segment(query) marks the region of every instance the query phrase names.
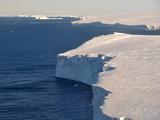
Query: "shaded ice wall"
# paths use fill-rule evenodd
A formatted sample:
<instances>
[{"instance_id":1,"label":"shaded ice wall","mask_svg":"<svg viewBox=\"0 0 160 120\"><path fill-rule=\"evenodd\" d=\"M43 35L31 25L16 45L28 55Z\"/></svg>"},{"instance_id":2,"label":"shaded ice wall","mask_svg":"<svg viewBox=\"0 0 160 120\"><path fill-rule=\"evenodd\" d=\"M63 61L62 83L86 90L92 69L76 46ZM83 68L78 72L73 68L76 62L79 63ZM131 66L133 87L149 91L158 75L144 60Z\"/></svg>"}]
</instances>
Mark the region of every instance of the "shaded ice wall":
<instances>
[{"instance_id":1,"label":"shaded ice wall","mask_svg":"<svg viewBox=\"0 0 160 120\"><path fill-rule=\"evenodd\" d=\"M94 120L110 120L114 119L104 114L103 113L101 107L103 105L104 99L110 92L103 89L95 85L98 81L98 77L99 73L106 71L113 70L114 68L108 62L114 57L110 56L105 56L101 54L96 55L92 54L84 55L66 56L63 56L63 54L59 54L57 58L56 77L63 78L65 78L81 82L85 83L92 86L93 94L93 98L92 102L93 106L93 112L94 110L93 116Z\"/></svg>"},{"instance_id":2,"label":"shaded ice wall","mask_svg":"<svg viewBox=\"0 0 160 120\"><path fill-rule=\"evenodd\" d=\"M107 62L111 60L114 57L110 56L105 56L101 54L97 55L91 54L87 55L82 55L68 56L58 55L57 61L56 72L56 77L65 78L82 82L87 84L92 85L96 83L98 79L98 74L101 72L106 71L112 69L113 69Z\"/></svg>"}]
</instances>

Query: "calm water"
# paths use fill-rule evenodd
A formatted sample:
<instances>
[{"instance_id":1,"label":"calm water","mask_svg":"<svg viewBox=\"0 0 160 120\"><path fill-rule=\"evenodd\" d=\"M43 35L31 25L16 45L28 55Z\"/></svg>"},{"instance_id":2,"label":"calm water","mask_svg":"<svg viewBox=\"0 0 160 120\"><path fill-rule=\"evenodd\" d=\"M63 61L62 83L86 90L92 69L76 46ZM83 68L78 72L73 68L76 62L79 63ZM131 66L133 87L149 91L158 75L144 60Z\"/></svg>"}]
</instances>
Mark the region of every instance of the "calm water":
<instances>
[{"instance_id":1,"label":"calm water","mask_svg":"<svg viewBox=\"0 0 160 120\"><path fill-rule=\"evenodd\" d=\"M121 31L136 34L153 34L160 34L160 31L154 32L155 31L148 32L141 28L146 27L141 25L139 29L137 26L131 26L131 29L125 28L129 26L124 26L119 24L111 25L105 25L101 23L92 23L88 24L76 25L71 24L71 21L79 20L75 18L64 18L61 20L48 20L42 21L36 20L32 18L19 18L15 17L11 18L5 18L1 17L0 20L0 120L92 120L92 116L93 112L91 103L92 101L92 92L90 87L84 84L66 80L64 79L56 79L54 75L56 66L56 58L57 54L61 53L74 48L78 46L88 40L96 36L113 33L117 30L118 32Z\"/></svg>"},{"instance_id":2,"label":"calm water","mask_svg":"<svg viewBox=\"0 0 160 120\"><path fill-rule=\"evenodd\" d=\"M0 21L0 120L92 120L92 114L93 114L91 102L92 102L92 92L90 87L81 83L79 83L62 79L57 80L54 75L56 66L56 54L75 48L87 40L95 36L105 34L111 33L109 30L105 31L100 29L96 29L91 25L72 25L70 22L76 19L72 18L65 18L62 20L50 20L42 21L36 20L29 18L2 18L1 16Z\"/></svg>"}]
</instances>

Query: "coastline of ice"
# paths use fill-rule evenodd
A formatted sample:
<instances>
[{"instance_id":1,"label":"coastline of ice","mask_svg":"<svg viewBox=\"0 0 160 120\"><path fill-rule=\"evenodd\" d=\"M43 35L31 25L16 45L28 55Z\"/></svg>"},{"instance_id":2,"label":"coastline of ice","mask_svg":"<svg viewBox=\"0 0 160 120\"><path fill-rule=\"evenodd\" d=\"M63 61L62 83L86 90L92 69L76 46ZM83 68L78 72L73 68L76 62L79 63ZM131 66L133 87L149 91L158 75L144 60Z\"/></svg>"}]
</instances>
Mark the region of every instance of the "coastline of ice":
<instances>
[{"instance_id":1,"label":"coastline of ice","mask_svg":"<svg viewBox=\"0 0 160 120\"><path fill-rule=\"evenodd\" d=\"M159 74L160 68L159 63L160 57L160 48L159 50L160 42L160 36L138 35L131 35L116 33L116 34L104 36L90 40L78 48L59 55L58 58L56 75L57 77L66 78L82 82L87 84L92 85L93 93L93 102L94 116L94 120L111 120L114 118L121 119L123 118L129 120L130 118L133 120L156 120L160 117L159 113L160 109L159 104L160 104L159 97L160 86L159 78L160 78ZM100 59L107 56L108 60L107 62ZM107 66L105 70L103 70L105 65ZM94 43L102 43L97 45ZM109 40L111 42L105 42ZM107 64L101 64L105 62ZM92 64L92 60L94 61Z\"/></svg>"},{"instance_id":2,"label":"coastline of ice","mask_svg":"<svg viewBox=\"0 0 160 120\"><path fill-rule=\"evenodd\" d=\"M96 37L86 42L79 47L61 54L58 56L56 76L64 78L72 79L83 82L87 84L92 85L93 95L93 105L94 115L94 120L111 120L115 119L124 120L156 120L160 118L160 113L159 115L160 107L159 108L160 102L159 100L160 96L159 92L160 90L159 74L160 68L159 63L160 57L160 36L156 35L152 35L154 30L159 34L159 14L156 13L152 14L134 15L131 17L125 16L95 17L86 17L80 21L74 22L74 24L82 24L91 22L100 21L103 23L115 25L115 30L114 34ZM134 35L124 33L119 33L118 29L122 26L123 27L122 31L124 31L130 27L133 27L131 30L139 30L138 26L133 25L145 25L144 30L148 30L148 33L144 35L143 34L136 35L136 31ZM111 66L111 69L106 69L104 72L103 70L104 65L99 64L104 61L100 60L100 63L97 62L94 68L89 56L95 55L95 61L99 61L99 54L110 57L112 58L107 62L107 68ZM123 26L122 24L131 25L129 27ZM116 24L117 22L121 24Z\"/></svg>"}]
</instances>

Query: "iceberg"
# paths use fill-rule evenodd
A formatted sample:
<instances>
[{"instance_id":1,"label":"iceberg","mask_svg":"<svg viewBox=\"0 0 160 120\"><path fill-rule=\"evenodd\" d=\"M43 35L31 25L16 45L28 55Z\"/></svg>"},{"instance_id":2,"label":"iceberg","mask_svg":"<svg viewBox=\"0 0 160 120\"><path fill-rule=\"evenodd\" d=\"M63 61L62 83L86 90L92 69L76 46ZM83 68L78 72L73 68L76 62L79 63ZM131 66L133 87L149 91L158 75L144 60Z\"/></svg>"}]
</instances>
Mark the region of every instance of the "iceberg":
<instances>
[{"instance_id":1,"label":"iceberg","mask_svg":"<svg viewBox=\"0 0 160 120\"><path fill-rule=\"evenodd\" d=\"M159 110L160 112L160 100L159 102L160 94L159 95L160 87L160 63L159 65L160 57L160 36L156 35L135 35L119 33L115 33L110 35L105 35L91 39L86 42L77 48L60 54L57 56L56 77L69 79L74 80L85 83L92 86L93 94L93 116L94 120L158 120L160 117Z\"/></svg>"}]
</instances>

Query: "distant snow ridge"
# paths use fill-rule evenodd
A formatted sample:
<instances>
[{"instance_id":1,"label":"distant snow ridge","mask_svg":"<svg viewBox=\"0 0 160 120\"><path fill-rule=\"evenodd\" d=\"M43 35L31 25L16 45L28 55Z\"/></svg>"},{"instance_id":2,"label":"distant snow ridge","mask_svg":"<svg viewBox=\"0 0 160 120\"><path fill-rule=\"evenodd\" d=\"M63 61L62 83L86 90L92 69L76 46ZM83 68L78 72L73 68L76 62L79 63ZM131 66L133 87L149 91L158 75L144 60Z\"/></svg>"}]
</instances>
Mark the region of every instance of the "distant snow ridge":
<instances>
[{"instance_id":1,"label":"distant snow ridge","mask_svg":"<svg viewBox=\"0 0 160 120\"><path fill-rule=\"evenodd\" d=\"M114 57L110 56L105 56L102 54L94 55L96 54L89 54L85 55L81 55L69 56L58 55L56 74L56 77L65 78L66 78L78 81L91 85L95 84L97 82L98 76L99 73L102 72L114 69L108 62L109 61Z\"/></svg>"},{"instance_id":2,"label":"distant snow ridge","mask_svg":"<svg viewBox=\"0 0 160 120\"><path fill-rule=\"evenodd\" d=\"M63 15L56 15L52 16L38 15L30 15L32 16L28 15L16 15L16 17L27 17L34 18L38 20L61 20L65 18L77 18L78 19L79 17L79 20L83 19L79 16Z\"/></svg>"},{"instance_id":3,"label":"distant snow ridge","mask_svg":"<svg viewBox=\"0 0 160 120\"><path fill-rule=\"evenodd\" d=\"M33 15L35 16L30 16L38 20L61 20L65 17L61 16L51 16L37 15Z\"/></svg>"}]
</instances>

